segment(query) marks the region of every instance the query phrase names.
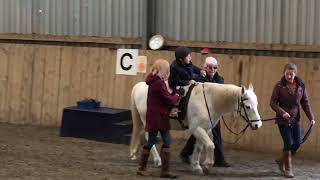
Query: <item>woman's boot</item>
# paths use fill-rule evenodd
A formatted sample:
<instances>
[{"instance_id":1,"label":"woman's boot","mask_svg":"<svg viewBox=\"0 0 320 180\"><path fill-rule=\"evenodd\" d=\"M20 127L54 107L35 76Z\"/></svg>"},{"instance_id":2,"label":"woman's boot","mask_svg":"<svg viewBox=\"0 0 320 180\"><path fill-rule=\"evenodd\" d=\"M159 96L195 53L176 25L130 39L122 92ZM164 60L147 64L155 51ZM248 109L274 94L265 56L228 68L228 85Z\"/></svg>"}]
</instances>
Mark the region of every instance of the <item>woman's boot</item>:
<instances>
[{"instance_id":1,"label":"woman's boot","mask_svg":"<svg viewBox=\"0 0 320 180\"><path fill-rule=\"evenodd\" d=\"M139 168L137 174L143 176L151 176L151 173L147 171L147 164L150 153L150 150L143 148L141 155L140 161L139 164L140 167Z\"/></svg>"},{"instance_id":2,"label":"woman's boot","mask_svg":"<svg viewBox=\"0 0 320 180\"><path fill-rule=\"evenodd\" d=\"M170 171L170 149L168 148L162 148L161 150L160 157L161 155L162 165L161 174L161 178L177 178L177 175L172 174Z\"/></svg>"},{"instance_id":3,"label":"woman's boot","mask_svg":"<svg viewBox=\"0 0 320 180\"><path fill-rule=\"evenodd\" d=\"M285 153L284 160L285 167L285 171L284 173L285 177L289 178L293 178L294 176L292 168L292 156L291 151L285 151L287 152L283 152Z\"/></svg>"}]
</instances>

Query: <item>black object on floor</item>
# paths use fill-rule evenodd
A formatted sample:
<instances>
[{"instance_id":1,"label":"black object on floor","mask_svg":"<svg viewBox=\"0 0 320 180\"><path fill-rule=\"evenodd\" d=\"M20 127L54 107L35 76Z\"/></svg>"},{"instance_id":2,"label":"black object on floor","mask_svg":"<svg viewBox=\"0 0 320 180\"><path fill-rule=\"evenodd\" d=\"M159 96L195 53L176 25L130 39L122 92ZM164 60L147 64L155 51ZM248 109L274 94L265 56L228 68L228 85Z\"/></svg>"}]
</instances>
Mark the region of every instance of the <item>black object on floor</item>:
<instances>
[{"instance_id":1,"label":"black object on floor","mask_svg":"<svg viewBox=\"0 0 320 180\"><path fill-rule=\"evenodd\" d=\"M131 114L130 110L123 109L119 109L103 107L96 109L80 109L76 107L68 107L63 110L62 122L60 130L60 136L65 137L72 137L83 138L100 141L113 143L120 144L129 144L131 136L132 128Z\"/></svg>"}]
</instances>

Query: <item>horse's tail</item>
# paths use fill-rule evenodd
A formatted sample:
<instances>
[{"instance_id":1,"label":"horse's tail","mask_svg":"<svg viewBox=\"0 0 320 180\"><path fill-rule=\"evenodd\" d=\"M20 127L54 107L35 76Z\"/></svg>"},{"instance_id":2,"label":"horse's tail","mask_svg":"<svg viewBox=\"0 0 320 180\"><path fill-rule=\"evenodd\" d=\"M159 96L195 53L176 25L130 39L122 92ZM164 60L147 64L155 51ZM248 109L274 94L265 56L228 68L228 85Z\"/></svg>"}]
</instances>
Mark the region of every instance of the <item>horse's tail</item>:
<instances>
[{"instance_id":1,"label":"horse's tail","mask_svg":"<svg viewBox=\"0 0 320 180\"><path fill-rule=\"evenodd\" d=\"M137 108L135 101L135 95L138 83L133 88L131 94L131 111L133 127L131 139L130 146L130 156L131 160L135 160L137 155L139 145L140 145L141 138L140 137L143 126L143 124L141 120L140 115Z\"/></svg>"}]
</instances>

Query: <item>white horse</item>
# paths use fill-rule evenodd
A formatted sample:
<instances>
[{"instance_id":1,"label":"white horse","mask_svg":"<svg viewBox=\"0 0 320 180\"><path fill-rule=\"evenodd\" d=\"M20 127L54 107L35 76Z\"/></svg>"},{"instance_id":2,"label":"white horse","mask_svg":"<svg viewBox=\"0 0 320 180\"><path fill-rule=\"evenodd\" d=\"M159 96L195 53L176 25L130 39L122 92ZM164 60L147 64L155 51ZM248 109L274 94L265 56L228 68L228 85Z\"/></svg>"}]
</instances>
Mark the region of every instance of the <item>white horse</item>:
<instances>
[{"instance_id":1,"label":"white horse","mask_svg":"<svg viewBox=\"0 0 320 180\"><path fill-rule=\"evenodd\" d=\"M215 126L222 115L229 112L238 111L243 118L245 119L252 129L259 129L262 125L257 107L258 105L257 98L250 83L249 89L229 84L203 83L199 83L192 91L188 105L186 120L190 132L194 135L197 140L191 159L191 170L199 174L208 173L209 168L214 164L214 156L213 158L214 145L208 134L213 127ZM130 156L132 160L136 159L138 150L141 143L141 135L143 134L146 120L147 99L148 85L144 82L139 82L133 87L131 97L131 108L133 124L133 129L130 146ZM160 166L161 164L161 159L155 146L153 146L151 151L155 165ZM200 155L204 145L206 152L205 160L203 163L203 169L200 165ZM145 138L148 139L148 134L145 132ZM187 90L189 87L185 87Z\"/></svg>"}]
</instances>

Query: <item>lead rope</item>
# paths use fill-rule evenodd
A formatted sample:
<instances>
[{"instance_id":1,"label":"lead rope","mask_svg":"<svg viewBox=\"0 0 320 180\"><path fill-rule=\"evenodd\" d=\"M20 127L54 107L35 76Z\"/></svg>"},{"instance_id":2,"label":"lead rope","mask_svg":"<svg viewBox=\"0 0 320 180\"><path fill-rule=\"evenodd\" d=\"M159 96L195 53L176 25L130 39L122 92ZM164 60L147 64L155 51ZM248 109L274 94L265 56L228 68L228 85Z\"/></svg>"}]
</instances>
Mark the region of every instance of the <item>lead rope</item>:
<instances>
[{"instance_id":1,"label":"lead rope","mask_svg":"<svg viewBox=\"0 0 320 180\"><path fill-rule=\"evenodd\" d=\"M204 85L205 83L202 84L203 88L203 93L206 106L209 117L210 122L212 127L210 128L213 129L214 127L212 121L211 115L209 109L206 98L205 94Z\"/></svg>"}]
</instances>

